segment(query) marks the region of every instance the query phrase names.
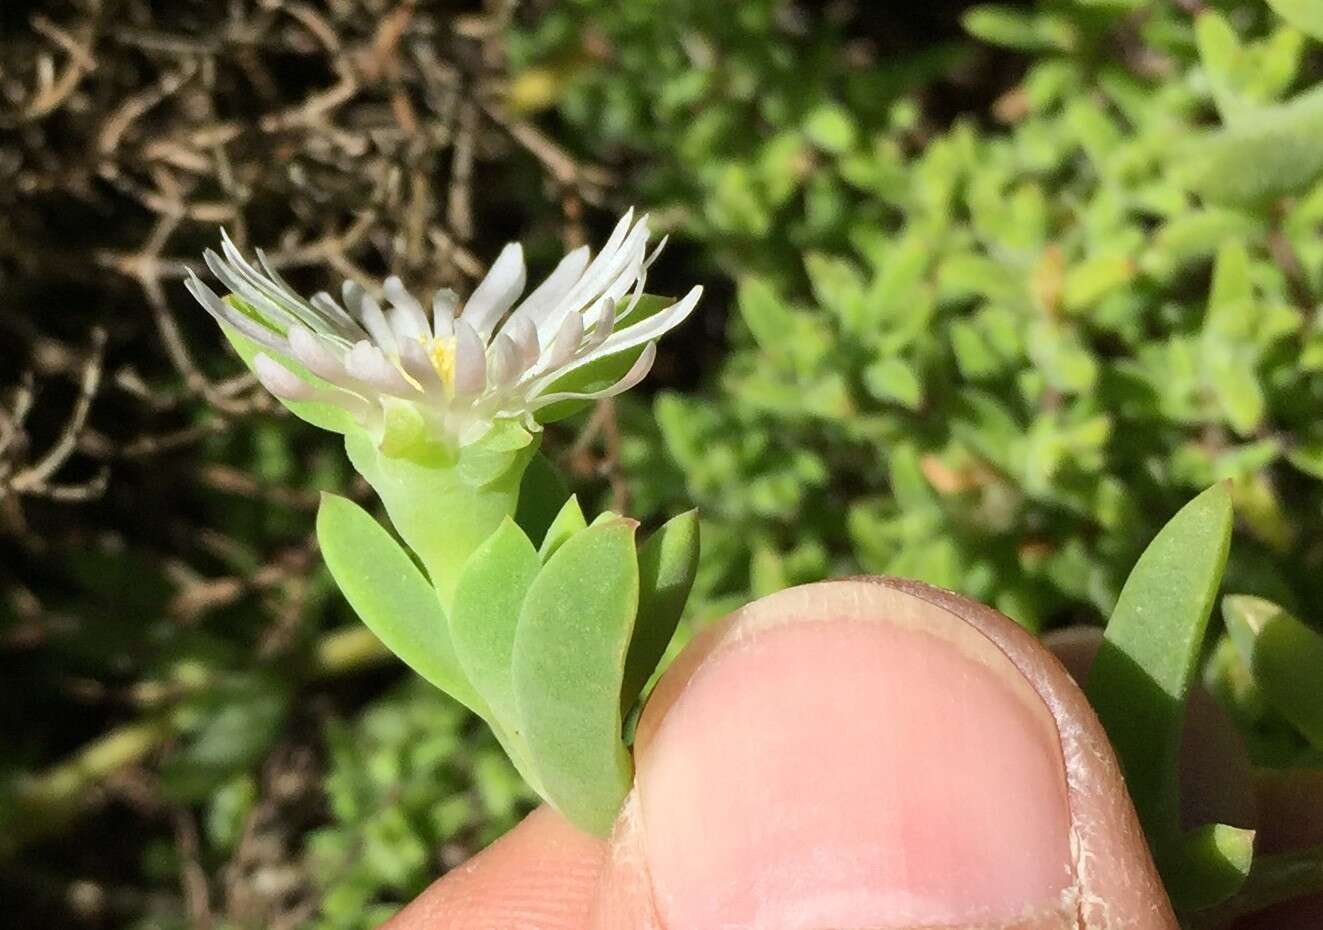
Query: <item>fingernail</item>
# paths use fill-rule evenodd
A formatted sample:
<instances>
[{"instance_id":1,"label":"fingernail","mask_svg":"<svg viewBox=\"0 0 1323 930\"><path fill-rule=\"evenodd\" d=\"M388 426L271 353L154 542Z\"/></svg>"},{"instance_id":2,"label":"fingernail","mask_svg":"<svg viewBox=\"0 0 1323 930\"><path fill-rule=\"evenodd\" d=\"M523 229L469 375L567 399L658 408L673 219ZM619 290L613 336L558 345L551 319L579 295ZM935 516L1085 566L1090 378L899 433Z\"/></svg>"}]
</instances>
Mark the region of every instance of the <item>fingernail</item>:
<instances>
[{"instance_id":1,"label":"fingernail","mask_svg":"<svg viewBox=\"0 0 1323 930\"><path fill-rule=\"evenodd\" d=\"M644 848L657 912L667 930L889 930L918 927L1065 927L1074 885L1065 767L1056 723L1042 699L997 647L974 628L915 599L897 598L886 616L825 586L812 586L762 600L731 618L720 637L665 698L664 717L650 723L639 753L638 787Z\"/></svg>"}]
</instances>

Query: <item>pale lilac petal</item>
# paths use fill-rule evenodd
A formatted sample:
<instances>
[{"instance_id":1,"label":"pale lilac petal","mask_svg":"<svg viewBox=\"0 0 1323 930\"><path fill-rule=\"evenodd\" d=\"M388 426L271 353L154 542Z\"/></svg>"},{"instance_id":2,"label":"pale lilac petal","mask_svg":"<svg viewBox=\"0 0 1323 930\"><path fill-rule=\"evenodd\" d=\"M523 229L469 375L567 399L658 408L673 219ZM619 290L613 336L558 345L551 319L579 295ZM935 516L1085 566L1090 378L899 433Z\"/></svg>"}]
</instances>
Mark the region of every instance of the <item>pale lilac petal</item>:
<instances>
[{"instance_id":1,"label":"pale lilac petal","mask_svg":"<svg viewBox=\"0 0 1323 930\"><path fill-rule=\"evenodd\" d=\"M467 301L460 318L470 325L485 343L502 315L506 313L523 291L526 281L526 272L521 244L511 243L504 248L484 278Z\"/></svg>"},{"instance_id":2,"label":"pale lilac petal","mask_svg":"<svg viewBox=\"0 0 1323 930\"><path fill-rule=\"evenodd\" d=\"M292 356L314 374L332 383L342 383L346 379L347 373L340 355L329 349L319 338L302 325L291 326L288 336L289 345Z\"/></svg>"},{"instance_id":3,"label":"pale lilac petal","mask_svg":"<svg viewBox=\"0 0 1323 930\"><path fill-rule=\"evenodd\" d=\"M487 377L485 347L483 340L469 323L462 318L455 323L454 369L453 389L456 395L465 396L475 396L485 390Z\"/></svg>"},{"instance_id":4,"label":"pale lilac petal","mask_svg":"<svg viewBox=\"0 0 1323 930\"><path fill-rule=\"evenodd\" d=\"M259 289L254 287L233 267L212 250L208 249L203 252L204 261L213 274L230 294L237 296L259 313L267 323L282 330L295 323L303 321L302 317L293 313L269 297Z\"/></svg>"},{"instance_id":5,"label":"pale lilac petal","mask_svg":"<svg viewBox=\"0 0 1323 930\"><path fill-rule=\"evenodd\" d=\"M543 282L536 288L515 308L505 326L511 325L516 319L527 319L535 323L549 312L576 284L589 264L591 252L588 246L582 246L566 254Z\"/></svg>"},{"instance_id":6,"label":"pale lilac petal","mask_svg":"<svg viewBox=\"0 0 1323 930\"><path fill-rule=\"evenodd\" d=\"M576 312L599 297L609 289L618 290L618 295L627 292L638 273L633 270L641 265L649 233L646 215L640 219L620 246L609 253L605 248L585 272L581 279L553 310L538 322L539 333L545 337L558 330L566 315Z\"/></svg>"},{"instance_id":7,"label":"pale lilac petal","mask_svg":"<svg viewBox=\"0 0 1323 930\"><path fill-rule=\"evenodd\" d=\"M350 340L361 337L360 329L350 316L324 292L320 292L305 302L294 289L273 266L261 248L254 249L260 265L267 278L287 295L301 304L305 304L314 308L324 317L325 328L330 332Z\"/></svg>"},{"instance_id":8,"label":"pale lilac petal","mask_svg":"<svg viewBox=\"0 0 1323 930\"><path fill-rule=\"evenodd\" d=\"M435 292L432 303L434 333L437 338L448 338L452 336L454 331L454 322L459 306L459 297L453 289L443 288Z\"/></svg>"},{"instance_id":9,"label":"pale lilac petal","mask_svg":"<svg viewBox=\"0 0 1323 930\"><path fill-rule=\"evenodd\" d=\"M598 347L580 356L568 370L574 370L599 358L610 356L656 339L685 320L693 311L702 295L702 286L696 286L680 301L668 308L631 326L615 331Z\"/></svg>"},{"instance_id":10,"label":"pale lilac petal","mask_svg":"<svg viewBox=\"0 0 1323 930\"><path fill-rule=\"evenodd\" d=\"M398 347L394 331L379 304L373 297L363 292L359 301L362 324L378 347L389 354L398 354Z\"/></svg>"},{"instance_id":11,"label":"pale lilac petal","mask_svg":"<svg viewBox=\"0 0 1323 930\"><path fill-rule=\"evenodd\" d=\"M510 337L502 333L493 341L490 352L490 383L497 388L513 383L525 368L521 363L521 352Z\"/></svg>"},{"instance_id":12,"label":"pale lilac petal","mask_svg":"<svg viewBox=\"0 0 1323 930\"><path fill-rule=\"evenodd\" d=\"M350 414L360 425L367 426L376 418L379 407L355 393L337 388L320 389L304 381L279 362L264 354L258 354L253 361L253 369L260 383L274 396L284 401L321 403L341 408Z\"/></svg>"},{"instance_id":13,"label":"pale lilac petal","mask_svg":"<svg viewBox=\"0 0 1323 930\"><path fill-rule=\"evenodd\" d=\"M265 310L273 306L278 314L299 320L314 329L325 328L326 324L317 311L288 286L271 279L261 273L246 259L235 245L225 229L221 229L221 244L224 261L211 253L214 264L209 258L208 263L214 272L218 272L218 265L229 273L229 279L221 278L235 292Z\"/></svg>"},{"instance_id":14,"label":"pale lilac petal","mask_svg":"<svg viewBox=\"0 0 1323 930\"><path fill-rule=\"evenodd\" d=\"M579 348L583 337L583 319L580 314L574 313L565 317L550 346L542 366L543 372L556 370L571 360Z\"/></svg>"},{"instance_id":15,"label":"pale lilac petal","mask_svg":"<svg viewBox=\"0 0 1323 930\"><path fill-rule=\"evenodd\" d=\"M346 357L345 366L347 373L352 377L380 391L407 399L417 398L418 390L406 380L400 371L382 352L379 348L364 340L356 344Z\"/></svg>"},{"instance_id":16,"label":"pale lilac petal","mask_svg":"<svg viewBox=\"0 0 1323 930\"><path fill-rule=\"evenodd\" d=\"M363 338L367 335L357 321L327 293L323 291L315 294L310 298L310 304L337 323L336 337L350 344Z\"/></svg>"},{"instance_id":17,"label":"pale lilac petal","mask_svg":"<svg viewBox=\"0 0 1323 930\"><path fill-rule=\"evenodd\" d=\"M629 390L644 379L654 363L656 354L656 343L649 343L635 362L622 378L613 384L601 390L589 392L562 391L545 394L535 397L530 404L530 409L537 410L558 402L572 400L591 400L615 396Z\"/></svg>"},{"instance_id":18,"label":"pale lilac petal","mask_svg":"<svg viewBox=\"0 0 1323 930\"><path fill-rule=\"evenodd\" d=\"M269 356L258 353L253 360L253 370L261 384L273 395L284 400L299 401L309 401L317 399L319 392L311 385L299 377L292 371Z\"/></svg>"},{"instance_id":19,"label":"pale lilac petal","mask_svg":"<svg viewBox=\"0 0 1323 930\"><path fill-rule=\"evenodd\" d=\"M423 391L433 399L442 398L445 393L445 388L430 358L420 342L408 341L402 344L399 358L401 366L408 375L416 381Z\"/></svg>"},{"instance_id":20,"label":"pale lilac petal","mask_svg":"<svg viewBox=\"0 0 1323 930\"><path fill-rule=\"evenodd\" d=\"M419 339L431 336L431 327L426 314L418 300L405 289L403 284L397 276L389 276L384 283L384 292L393 307L389 318L398 341L402 342L407 339Z\"/></svg>"},{"instance_id":21,"label":"pale lilac petal","mask_svg":"<svg viewBox=\"0 0 1323 930\"><path fill-rule=\"evenodd\" d=\"M583 346L583 351L592 351L602 344L613 332L616 320L616 301L605 297L600 303L594 315L593 326L591 333Z\"/></svg>"},{"instance_id":22,"label":"pale lilac petal","mask_svg":"<svg viewBox=\"0 0 1323 930\"><path fill-rule=\"evenodd\" d=\"M185 286L189 292L218 322L232 327L254 342L281 353L287 351L286 343L279 334L226 303L190 270Z\"/></svg>"},{"instance_id":23,"label":"pale lilac petal","mask_svg":"<svg viewBox=\"0 0 1323 930\"><path fill-rule=\"evenodd\" d=\"M503 329L502 334L508 336L517 348L520 354L521 367L527 368L533 365L541 355L541 349L536 328L531 320L525 319L513 320Z\"/></svg>"}]
</instances>

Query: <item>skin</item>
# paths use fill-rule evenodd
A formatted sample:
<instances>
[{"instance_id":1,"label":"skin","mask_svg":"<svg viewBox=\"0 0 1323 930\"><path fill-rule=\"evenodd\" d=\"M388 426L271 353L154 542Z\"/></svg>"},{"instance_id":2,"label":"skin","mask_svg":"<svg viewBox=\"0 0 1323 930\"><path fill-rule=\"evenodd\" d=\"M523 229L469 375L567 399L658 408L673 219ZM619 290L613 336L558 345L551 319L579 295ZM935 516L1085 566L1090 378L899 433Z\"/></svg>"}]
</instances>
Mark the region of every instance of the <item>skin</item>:
<instances>
[{"instance_id":1,"label":"skin","mask_svg":"<svg viewBox=\"0 0 1323 930\"><path fill-rule=\"evenodd\" d=\"M996 611L928 586L893 579L859 578L803 586L762 599L709 626L665 673L640 719L636 744L637 781L608 840L585 836L548 808L538 809L508 835L433 885L386 926L391 930L978 930L1176 930L1177 923L1158 879L1110 746L1070 673L1043 645Z\"/></svg>"}]
</instances>

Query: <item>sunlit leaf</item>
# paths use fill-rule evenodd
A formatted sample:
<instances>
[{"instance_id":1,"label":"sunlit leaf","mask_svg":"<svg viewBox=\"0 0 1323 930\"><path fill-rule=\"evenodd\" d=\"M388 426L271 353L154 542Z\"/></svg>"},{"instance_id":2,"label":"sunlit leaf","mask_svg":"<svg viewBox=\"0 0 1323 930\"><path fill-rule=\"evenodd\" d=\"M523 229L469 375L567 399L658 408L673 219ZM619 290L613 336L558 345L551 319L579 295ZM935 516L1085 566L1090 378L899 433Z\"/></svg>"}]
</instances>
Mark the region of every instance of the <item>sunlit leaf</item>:
<instances>
[{"instance_id":1,"label":"sunlit leaf","mask_svg":"<svg viewBox=\"0 0 1323 930\"><path fill-rule=\"evenodd\" d=\"M601 836L608 832L632 780L632 762L622 740L621 687L639 594L639 574L634 543L635 524L620 518L574 534L553 554L531 586L522 609L513 650L514 691L524 736L548 801L580 828Z\"/></svg>"},{"instance_id":2,"label":"sunlit leaf","mask_svg":"<svg viewBox=\"0 0 1323 930\"><path fill-rule=\"evenodd\" d=\"M353 501L331 494L323 494L317 518L317 535L324 559L343 594L360 618L388 648L425 679L484 717L489 711L468 680L454 650L446 617L435 590L403 549L374 518Z\"/></svg>"},{"instance_id":3,"label":"sunlit leaf","mask_svg":"<svg viewBox=\"0 0 1323 930\"><path fill-rule=\"evenodd\" d=\"M1323 636L1270 601L1248 595L1230 595L1223 599L1222 610L1231 638L1250 670L1257 685L1270 704L1314 746L1323 750Z\"/></svg>"},{"instance_id":4,"label":"sunlit leaf","mask_svg":"<svg viewBox=\"0 0 1323 930\"><path fill-rule=\"evenodd\" d=\"M1204 492L1179 511L1148 546L1129 575L1106 628L1104 641L1088 677L1087 692L1120 758L1128 786L1163 877L1174 891L1197 888L1198 905L1213 903L1233 893L1238 883L1227 879L1234 870L1212 870L1207 874L1196 873L1200 861L1188 856L1179 818L1178 758L1187 696L1194 679L1208 621L1227 560L1234 515L1227 487L1218 484ZM1180 907L1191 901L1177 900Z\"/></svg>"},{"instance_id":5,"label":"sunlit leaf","mask_svg":"<svg viewBox=\"0 0 1323 930\"><path fill-rule=\"evenodd\" d=\"M459 579L450 615L449 630L456 654L469 680L491 710L494 717L513 739L521 742L511 674L511 660L518 621L525 595L541 567L538 555L528 538L513 520L507 518L489 538L475 550Z\"/></svg>"},{"instance_id":6,"label":"sunlit leaf","mask_svg":"<svg viewBox=\"0 0 1323 930\"><path fill-rule=\"evenodd\" d=\"M626 660L621 696L622 708L627 710L633 703L660 661L674 633L696 575L700 546L698 511L690 511L673 518L652 534L638 549L640 585L638 611Z\"/></svg>"}]
</instances>

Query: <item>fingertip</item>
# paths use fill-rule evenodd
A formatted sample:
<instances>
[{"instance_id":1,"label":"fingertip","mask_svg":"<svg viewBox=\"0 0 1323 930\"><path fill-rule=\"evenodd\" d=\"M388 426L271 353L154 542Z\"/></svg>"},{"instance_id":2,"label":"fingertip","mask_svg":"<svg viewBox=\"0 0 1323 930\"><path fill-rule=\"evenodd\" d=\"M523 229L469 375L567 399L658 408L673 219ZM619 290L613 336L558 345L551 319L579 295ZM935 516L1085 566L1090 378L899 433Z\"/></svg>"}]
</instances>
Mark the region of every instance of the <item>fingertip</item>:
<instances>
[{"instance_id":1,"label":"fingertip","mask_svg":"<svg viewBox=\"0 0 1323 930\"><path fill-rule=\"evenodd\" d=\"M463 865L444 875L384 926L381 930L510 930L513 926L530 930L581 930L586 924L606 854L605 842L580 832L549 807L534 810L521 824Z\"/></svg>"},{"instance_id":2,"label":"fingertip","mask_svg":"<svg viewBox=\"0 0 1323 930\"><path fill-rule=\"evenodd\" d=\"M667 670L637 729L637 786L618 825L603 883L597 928L813 930L928 926L1045 928L1090 927L1171 930L1176 926L1109 747L1096 718L1060 663L1014 623L986 607L926 586L886 579L853 579L792 589L754 603L712 626Z\"/></svg>"}]
</instances>

